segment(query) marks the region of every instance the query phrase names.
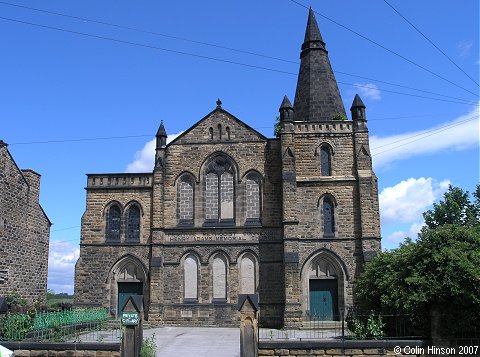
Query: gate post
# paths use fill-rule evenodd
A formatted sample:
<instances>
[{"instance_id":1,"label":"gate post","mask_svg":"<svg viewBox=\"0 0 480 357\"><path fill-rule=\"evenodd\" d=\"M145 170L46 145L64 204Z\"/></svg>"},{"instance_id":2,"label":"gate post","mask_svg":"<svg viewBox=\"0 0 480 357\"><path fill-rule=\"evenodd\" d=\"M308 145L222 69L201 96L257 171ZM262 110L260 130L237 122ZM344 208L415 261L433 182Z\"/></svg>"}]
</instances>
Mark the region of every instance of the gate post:
<instances>
[{"instance_id":1,"label":"gate post","mask_svg":"<svg viewBox=\"0 0 480 357\"><path fill-rule=\"evenodd\" d=\"M121 316L122 330L121 357L139 357L141 347L143 340L143 328L142 324L143 306L143 295L130 295L122 308L122 318Z\"/></svg>"},{"instance_id":2,"label":"gate post","mask_svg":"<svg viewBox=\"0 0 480 357\"><path fill-rule=\"evenodd\" d=\"M254 294L240 294L238 297L238 309L240 312L240 357L258 357L258 312L259 308L258 301L258 295Z\"/></svg>"}]
</instances>

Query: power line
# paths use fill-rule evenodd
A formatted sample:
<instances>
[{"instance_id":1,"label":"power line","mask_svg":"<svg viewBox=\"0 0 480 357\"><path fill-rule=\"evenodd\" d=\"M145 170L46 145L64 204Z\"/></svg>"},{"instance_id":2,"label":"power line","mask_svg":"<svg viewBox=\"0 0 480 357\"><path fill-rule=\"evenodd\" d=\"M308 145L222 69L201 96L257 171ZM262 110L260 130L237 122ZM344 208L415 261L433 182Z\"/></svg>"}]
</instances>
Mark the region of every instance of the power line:
<instances>
[{"instance_id":1,"label":"power line","mask_svg":"<svg viewBox=\"0 0 480 357\"><path fill-rule=\"evenodd\" d=\"M478 119L479 116L477 115L461 121L443 126L439 128L428 130L418 134L413 135L394 141L390 143L378 146L372 149L372 151L376 150L383 147L389 146L393 144L411 139L411 138L420 137L420 138L409 141L406 143L384 150L373 155L378 155L390 151L394 149L411 143L436 134L450 129L457 126L464 124L464 123Z\"/></svg>"},{"instance_id":2,"label":"power line","mask_svg":"<svg viewBox=\"0 0 480 357\"><path fill-rule=\"evenodd\" d=\"M51 232L56 232L61 231L68 230L76 228L77 228L81 227L78 225L77 226L73 226L59 229L52 230L49 232L53 233Z\"/></svg>"},{"instance_id":3,"label":"power line","mask_svg":"<svg viewBox=\"0 0 480 357\"><path fill-rule=\"evenodd\" d=\"M127 30L173 39L197 44L213 47L246 54L275 60L289 63L293 63L297 64L299 61L294 61L257 53L255 52L247 51L212 43L202 41L194 40L183 37L176 36L158 32L146 30L135 27L125 26L103 21L96 20L50 11L26 6L0 1L0 5L1 4L17 7L39 12L46 13L58 16L94 23L117 28Z\"/></svg>"},{"instance_id":4,"label":"power line","mask_svg":"<svg viewBox=\"0 0 480 357\"><path fill-rule=\"evenodd\" d=\"M348 27L314 10L313 10L316 14L335 24L373 44L393 54L398 57L431 74L459 88L477 97L479 95L463 87L440 75L404 56L371 39ZM309 9L307 6L295 0L288 0L304 8Z\"/></svg>"},{"instance_id":5,"label":"power line","mask_svg":"<svg viewBox=\"0 0 480 357\"><path fill-rule=\"evenodd\" d=\"M445 57L462 72L474 83L478 86L479 86L478 82L477 82L460 67L443 51L432 41L417 27L402 14L392 5L386 0L382 0L391 8L402 18L411 26L423 37L441 53Z\"/></svg>"},{"instance_id":6,"label":"power line","mask_svg":"<svg viewBox=\"0 0 480 357\"><path fill-rule=\"evenodd\" d=\"M64 32L78 35L120 43L129 45L157 50L199 58L225 63L237 65L245 67L269 71L279 73L297 76L297 73L290 72L266 67L229 60L182 51L175 50L144 44L97 35L80 32L56 27L29 22L5 17L0 17L0 19L4 20L52 30ZM364 85L338 81L336 82L338 83L356 87L361 87L369 89L374 89L385 92L408 96L426 99L460 104L479 105L467 100L463 100L459 101L442 99L400 92L376 88Z\"/></svg>"},{"instance_id":7,"label":"power line","mask_svg":"<svg viewBox=\"0 0 480 357\"><path fill-rule=\"evenodd\" d=\"M106 137L90 138L70 139L54 140L42 141L22 142L12 143L8 145L20 145L41 144L60 143L71 142L92 141L105 140L120 139L131 138L148 137L152 137L152 135L131 135L127 136L118 136Z\"/></svg>"},{"instance_id":8,"label":"power line","mask_svg":"<svg viewBox=\"0 0 480 357\"><path fill-rule=\"evenodd\" d=\"M152 35L160 36L177 40L208 46L251 55L275 60L295 64L299 64L299 61L294 61L258 53L257 52L242 50L217 44L202 41L194 40L183 37L175 36L163 33L146 30L135 27L124 26L108 22L102 21L60 13L36 8L0 1L1 4L22 8L30 10L54 15L103 25ZM336 73L345 75L369 80L403 88L422 92L456 100L467 101L464 99L454 97L416 88L385 81L368 77L362 76L340 71L333 71Z\"/></svg>"}]
</instances>

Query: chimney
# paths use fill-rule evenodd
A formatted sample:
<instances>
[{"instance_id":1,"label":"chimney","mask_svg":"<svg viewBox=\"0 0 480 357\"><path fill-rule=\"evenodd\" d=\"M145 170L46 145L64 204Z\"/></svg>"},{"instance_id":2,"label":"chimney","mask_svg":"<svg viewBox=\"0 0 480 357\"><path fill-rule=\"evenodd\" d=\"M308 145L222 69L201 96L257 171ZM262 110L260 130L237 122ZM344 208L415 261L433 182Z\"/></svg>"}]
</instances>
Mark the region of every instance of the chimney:
<instances>
[{"instance_id":1,"label":"chimney","mask_svg":"<svg viewBox=\"0 0 480 357\"><path fill-rule=\"evenodd\" d=\"M39 203L40 181L40 179L41 175L30 169L23 169L21 171L29 186L29 196L31 200L31 202L34 202Z\"/></svg>"}]
</instances>

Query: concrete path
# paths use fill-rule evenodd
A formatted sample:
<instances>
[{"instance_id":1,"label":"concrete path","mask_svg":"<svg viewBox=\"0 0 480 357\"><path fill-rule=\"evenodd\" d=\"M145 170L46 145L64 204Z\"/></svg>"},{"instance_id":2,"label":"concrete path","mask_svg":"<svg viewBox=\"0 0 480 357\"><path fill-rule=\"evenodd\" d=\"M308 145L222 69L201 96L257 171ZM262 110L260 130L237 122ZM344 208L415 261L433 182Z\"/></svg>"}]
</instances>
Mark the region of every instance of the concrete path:
<instances>
[{"instance_id":1,"label":"concrete path","mask_svg":"<svg viewBox=\"0 0 480 357\"><path fill-rule=\"evenodd\" d=\"M159 328L147 329L143 332L144 338L148 338L155 334L155 339L157 347L157 357L237 357L240 355L239 348L240 332L239 328L178 327L161 327Z\"/></svg>"}]
</instances>

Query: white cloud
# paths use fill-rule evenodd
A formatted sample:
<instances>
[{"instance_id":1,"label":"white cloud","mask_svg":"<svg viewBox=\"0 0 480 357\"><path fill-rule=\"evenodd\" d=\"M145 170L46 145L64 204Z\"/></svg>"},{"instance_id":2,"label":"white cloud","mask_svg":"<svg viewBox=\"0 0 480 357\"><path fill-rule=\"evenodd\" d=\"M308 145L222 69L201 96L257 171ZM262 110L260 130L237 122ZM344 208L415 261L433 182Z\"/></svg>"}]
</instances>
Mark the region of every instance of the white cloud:
<instances>
[{"instance_id":1,"label":"white cloud","mask_svg":"<svg viewBox=\"0 0 480 357\"><path fill-rule=\"evenodd\" d=\"M461 57L467 57L470 53L473 46L473 41L469 40L463 40L457 46L460 52L459 55Z\"/></svg>"},{"instance_id":2,"label":"white cloud","mask_svg":"<svg viewBox=\"0 0 480 357\"><path fill-rule=\"evenodd\" d=\"M384 188L379 196L380 212L382 224L397 223L423 222L422 213L438 198L448 189L450 181L446 180L438 183L431 178L422 178L409 178L408 180L402 181L395 186Z\"/></svg>"},{"instance_id":3,"label":"white cloud","mask_svg":"<svg viewBox=\"0 0 480 357\"><path fill-rule=\"evenodd\" d=\"M127 165L126 172L148 172L153 170L155 161L155 155L156 139L152 139L146 143L142 149L138 151L133 155L135 160ZM167 144L183 133L183 131L177 134L172 134L167 136Z\"/></svg>"},{"instance_id":4,"label":"white cloud","mask_svg":"<svg viewBox=\"0 0 480 357\"><path fill-rule=\"evenodd\" d=\"M452 121L429 129L390 136L385 137L371 136L370 141L372 152L373 164L376 169L391 163L394 161L407 159L415 156L434 153L439 151L450 150L462 150L474 147L479 145L479 133L478 106L470 112Z\"/></svg>"},{"instance_id":5,"label":"white cloud","mask_svg":"<svg viewBox=\"0 0 480 357\"><path fill-rule=\"evenodd\" d=\"M361 97L364 98L375 100L379 100L381 99L381 95L380 91L377 86L377 85L370 83L364 83L366 84L358 83L354 83L356 89Z\"/></svg>"},{"instance_id":6,"label":"white cloud","mask_svg":"<svg viewBox=\"0 0 480 357\"><path fill-rule=\"evenodd\" d=\"M57 293L65 292L66 293L72 294L74 289L73 285L75 264L79 256L79 247L69 242L51 241L49 249L48 276L48 288L53 290Z\"/></svg>"},{"instance_id":7,"label":"white cloud","mask_svg":"<svg viewBox=\"0 0 480 357\"><path fill-rule=\"evenodd\" d=\"M388 241L394 243L399 243L403 241L407 237L411 237L414 241L417 237L417 236L424 224L423 222L414 222L410 227L408 231L396 231L389 235L387 238Z\"/></svg>"}]
</instances>

